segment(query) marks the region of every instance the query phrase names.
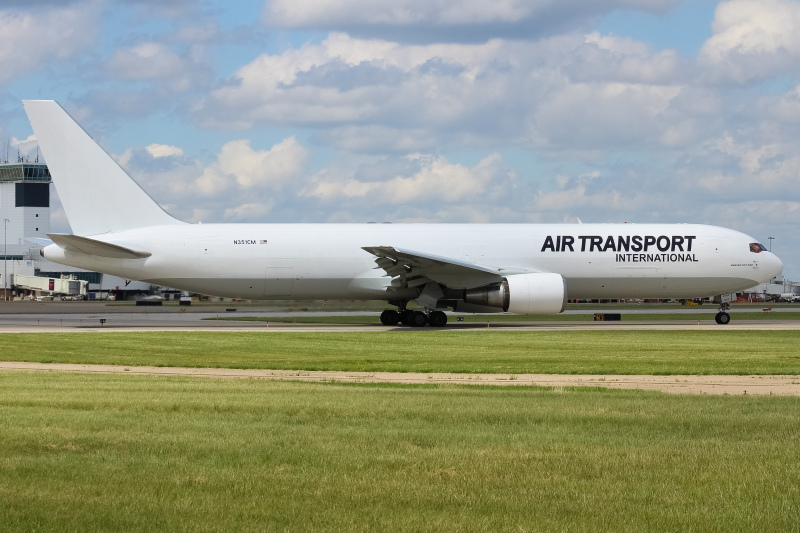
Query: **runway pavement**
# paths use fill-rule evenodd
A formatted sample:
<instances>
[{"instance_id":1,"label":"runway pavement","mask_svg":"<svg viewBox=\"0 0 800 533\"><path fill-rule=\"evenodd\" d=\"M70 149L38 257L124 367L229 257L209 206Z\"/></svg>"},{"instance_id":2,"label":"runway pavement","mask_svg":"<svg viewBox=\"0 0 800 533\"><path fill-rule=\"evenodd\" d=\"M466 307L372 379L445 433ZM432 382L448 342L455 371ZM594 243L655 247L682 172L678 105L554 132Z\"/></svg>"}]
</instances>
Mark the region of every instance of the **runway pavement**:
<instances>
[{"instance_id":1,"label":"runway pavement","mask_svg":"<svg viewBox=\"0 0 800 533\"><path fill-rule=\"evenodd\" d=\"M63 312L41 307L38 312L0 313L0 333L26 332L153 331L258 331L289 332L372 331L376 332L395 331L431 331L431 327L413 328L402 326L382 326L378 319L378 313L360 312L303 312L293 313L247 309L234 314L223 311L195 310L191 312L147 310L129 307L125 310L105 309L94 312ZM454 331L484 331L488 329L497 331L622 330L800 330L800 320L737 320L735 313L730 324L721 327L712 320L692 320L692 313L687 313L686 320L672 320L630 321L610 322L541 321L477 322L457 322L451 318L451 322L442 329ZM374 322L362 324L324 324L325 317L346 316L374 316ZM270 317L285 317L318 317L321 322L315 324L280 322L269 322ZM236 316L255 316L267 319L266 321L208 320L221 317L232 318Z\"/></svg>"},{"instance_id":2,"label":"runway pavement","mask_svg":"<svg viewBox=\"0 0 800 533\"><path fill-rule=\"evenodd\" d=\"M97 302L0 302L0 332L131 331L263 331L278 332L429 331L433 328L386 327L380 324L377 312L351 311L315 311L289 312L266 306L248 306L229 311L223 306L185 307L159 307L111 306ZM695 320L693 314L714 312L714 308L696 309L624 309L568 310L566 314L592 314L598 312L623 312L623 320L618 322L532 321L480 322L458 322L452 319L444 329L455 331L543 331L566 330L791 330L800 330L800 321L774 319L738 320L733 310L731 324L721 326L709 319ZM656 314L677 312L687 316L681 320L625 321L625 314ZM324 324L324 318L337 316L374 316L374 322L361 324ZM315 324L279 322L268 322L271 317L279 318L296 317L317 317L321 322ZM268 321L209 320L216 318L234 318L238 316L256 316ZM798 308L776 308L771 312L800 311Z\"/></svg>"}]
</instances>

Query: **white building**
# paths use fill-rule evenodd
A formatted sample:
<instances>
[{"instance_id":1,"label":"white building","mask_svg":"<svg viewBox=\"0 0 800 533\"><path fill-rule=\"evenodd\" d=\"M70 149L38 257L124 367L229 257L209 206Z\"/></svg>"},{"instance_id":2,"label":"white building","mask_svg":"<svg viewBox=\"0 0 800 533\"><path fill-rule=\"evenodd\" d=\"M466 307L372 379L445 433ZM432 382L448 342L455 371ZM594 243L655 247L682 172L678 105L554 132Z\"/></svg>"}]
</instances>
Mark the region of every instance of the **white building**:
<instances>
[{"instance_id":1,"label":"white building","mask_svg":"<svg viewBox=\"0 0 800 533\"><path fill-rule=\"evenodd\" d=\"M50 229L50 188L51 178L46 165L37 163L20 162L15 164L0 164L0 222L2 222L3 238L0 254L3 264L0 273L0 288L11 288L14 274L25 275L34 275L35 267L33 260L32 249L38 254L38 247L25 240L25 237L45 238Z\"/></svg>"},{"instance_id":2,"label":"white building","mask_svg":"<svg viewBox=\"0 0 800 533\"><path fill-rule=\"evenodd\" d=\"M46 164L20 161L16 163L0 163L0 228L3 232L0 251L0 288L3 300L12 297L15 276L37 276L60 279L64 273L75 279L88 281L89 292L116 293L117 297L124 298L126 294L151 291L149 284L94 272L89 272L47 261L40 256L41 247L26 239L35 238L46 239L50 229L50 197L51 177Z\"/></svg>"},{"instance_id":3,"label":"white building","mask_svg":"<svg viewBox=\"0 0 800 533\"><path fill-rule=\"evenodd\" d=\"M787 280L781 277L778 277L745 291L746 294L766 300L770 300L778 298L782 296L800 296L800 283Z\"/></svg>"}]
</instances>

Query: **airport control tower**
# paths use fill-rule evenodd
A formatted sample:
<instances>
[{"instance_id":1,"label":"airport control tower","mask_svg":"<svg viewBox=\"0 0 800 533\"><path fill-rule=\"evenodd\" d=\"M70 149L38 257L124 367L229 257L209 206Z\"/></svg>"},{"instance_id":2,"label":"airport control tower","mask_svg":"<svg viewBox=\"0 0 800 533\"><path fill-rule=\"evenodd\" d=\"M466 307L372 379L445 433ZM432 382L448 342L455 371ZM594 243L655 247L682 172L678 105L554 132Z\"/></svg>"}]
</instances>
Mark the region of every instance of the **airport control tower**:
<instances>
[{"instance_id":1,"label":"airport control tower","mask_svg":"<svg viewBox=\"0 0 800 533\"><path fill-rule=\"evenodd\" d=\"M31 248L39 248L24 239L33 237L44 238L50 231L50 189L51 177L46 164L31 163L24 160L16 163L0 163L0 228L3 232L0 251L2 262L0 273L0 289L10 288L13 274L33 275L34 269Z\"/></svg>"},{"instance_id":2,"label":"airport control tower","mask_svg":"<svg viewBox=\"0 0 800 533\"><path fill-rule=\"evenodd\" d=\"M25 239L34 238L48 239L47 235L50 231L50 194L51 176L46 164L19 160L15 163L0 163L0 299L0 301L12 299L27 291L18 280L24 277L38 277L87 281L90 291L97 294L89 294L91 300L98 294L105 297L112 293L120 300L151 291L149 283L128 280L95 272L91 272L50 262L40 257L41 246ZM52 294L50 290L42 294Z\"/></svg>"}]
</instances>

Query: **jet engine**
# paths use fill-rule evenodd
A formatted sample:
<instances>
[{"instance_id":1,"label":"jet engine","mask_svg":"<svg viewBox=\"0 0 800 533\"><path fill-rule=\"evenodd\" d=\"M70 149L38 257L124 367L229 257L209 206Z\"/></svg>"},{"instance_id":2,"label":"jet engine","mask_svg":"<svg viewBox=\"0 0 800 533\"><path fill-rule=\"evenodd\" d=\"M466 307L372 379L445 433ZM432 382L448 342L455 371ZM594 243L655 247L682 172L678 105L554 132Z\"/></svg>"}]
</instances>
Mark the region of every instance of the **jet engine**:
<instances>
[{"instance_id":1,"label":"jet engine","mask_svg":"<svg viewBox=\"0 0 800 533\"><path fill-rule=\"evenodd\" d=\"M564 310L567 298L565 280L560 274L550 273L531 273L506 276L502 282L482 287L465 290L463 300L466 306L457 306L456 310L466 311L470 308L486 307L518 314L555 314L560 313Z\"/></svg>"}]
</instances>

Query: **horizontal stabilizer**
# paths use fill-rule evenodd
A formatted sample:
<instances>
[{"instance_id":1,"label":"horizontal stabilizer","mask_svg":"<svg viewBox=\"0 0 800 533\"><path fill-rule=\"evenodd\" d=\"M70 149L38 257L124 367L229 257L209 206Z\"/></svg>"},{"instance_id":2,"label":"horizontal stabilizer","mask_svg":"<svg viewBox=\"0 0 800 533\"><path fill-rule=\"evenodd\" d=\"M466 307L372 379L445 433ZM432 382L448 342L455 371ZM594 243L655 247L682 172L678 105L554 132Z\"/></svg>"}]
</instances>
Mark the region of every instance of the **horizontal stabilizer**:
<instances>
[{"instance_id":1,"label":"horizontal stabilizer","mask_svg":"<svg viewBox=\"0 0 800 533\"><path fill-rule=\"evenodd\" d=\"M43 247L53 244L53 241L49 239L29 237L27 237L23 239L33 244Z\"/></svg>"},{"instance_id":2,"label":"horizontal stabilizer","mask_svg":"<svg viewBox=\"0 0 800 533\"><path fill-rule=\"evenodd\" d=\"M91 255L111 258L130 259L139 259L149 257L153 254L147 252L133 250L120 246L84 237L74 235L58 234L47 234L56 245L65 250Z\"/></svg>"}]
</instances>

